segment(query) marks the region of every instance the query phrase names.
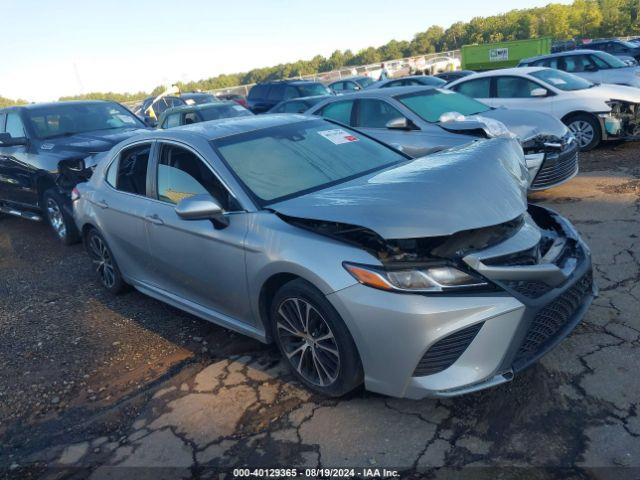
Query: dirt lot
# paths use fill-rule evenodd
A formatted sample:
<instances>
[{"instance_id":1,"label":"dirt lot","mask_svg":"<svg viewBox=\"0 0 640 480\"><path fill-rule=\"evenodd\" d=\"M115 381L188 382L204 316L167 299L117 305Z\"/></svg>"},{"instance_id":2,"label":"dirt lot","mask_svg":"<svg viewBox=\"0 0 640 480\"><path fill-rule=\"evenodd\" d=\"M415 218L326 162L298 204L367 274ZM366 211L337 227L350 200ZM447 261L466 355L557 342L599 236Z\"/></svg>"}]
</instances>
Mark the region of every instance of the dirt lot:
<instances>
[{"instance_id":1,"label":"dirt lot","mask_svg":"<svg viewBox=\"0 0 640 480\"><path fill-rule=\"evenodd\" d=\"M640 283L640 145L608 146L582 157L582 174L564 186L532 197L568 216L591 244L601 294L578 329L552 353L511 383L480 393L445 401L405 401L359 391L338 402L313 396L292 380L273 349L180 312L135 292L117 297L104 293L94 280L82 246L62 247L43 225L6 217L0 218L0 474L18 478L173 478L214 476L216 468L234 466L269 467L337 466L392 467L409 477L459 478L460 472L470 478L625 478L640 478Z\"/></svg>"}]
</instances>

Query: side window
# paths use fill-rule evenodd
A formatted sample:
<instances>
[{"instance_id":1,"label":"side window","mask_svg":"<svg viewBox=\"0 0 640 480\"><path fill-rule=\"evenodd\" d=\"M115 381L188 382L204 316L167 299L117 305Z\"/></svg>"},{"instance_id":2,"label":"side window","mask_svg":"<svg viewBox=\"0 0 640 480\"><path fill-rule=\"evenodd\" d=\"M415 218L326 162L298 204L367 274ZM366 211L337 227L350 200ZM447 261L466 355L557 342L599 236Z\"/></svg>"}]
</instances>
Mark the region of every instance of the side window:
<instances>
[{"instance_id":1,"label":"side window","mask_svg":"<svg viewBox=\"0 0 640 480\"><path fill-rule=\"evenodd\" d=\"M287 99L296 98L300 96L296 88L287 85L284 91L284 97L282 98Z\"/></svg>"},{"instance_id":2,"label":"side window","mask_svg":"<svg viewBox=\"0 0 640 480\"><path fill-rule=\"evenodd\" d=\"M349 91L355 91L357 90L356 85L356 83L351 81L346 81L348 82L344 82L344 90Z\"/></svg>"},{"instance_id":3,"label":"side window","mask_svg":"<svg viewBox=\"0 0 640 480\"><path fill-rule=\"evenodd\" d=\"M180 147L166 144L161 146L160 160L158 166L158 199L176 205L180 200L199 194L208 194L215 198L225 210L237 209L236 202L207 165L203 161L190 151Z\"/></svg>"},{"instance_id":4,"label":"side window","mask_svg":"<svg viewBox=\"0 0 640 480\"><path fill-rule=\"evenodd\" d=\"M5 133L6 114L2 113L0 113L0 133Z\"/></svg>"},{"instance_id":5,"label":"side window","mask_svg":"<svg viewBox=\"0 0 640 480\"><path fill-rule=\"evenodd\" d=\"M566 64L566 68L561 69L571 73L578 72L583 72L588 70L587 65L590 65L590 61L586 55L578 55L576 56L569 56L564 58Z\"/></svg>"},{"instance_id":6,"label":"side window","mask_svg":"<svg viewBox=\"0 0 640 480\"><path fill-rule=\"evenodd\" d=\"M24 127L22 121L20 117L17 113L11 112L7 114L5 132L9 134L11 137L15 138L26 137Z\"/></svg>"},{"instance_id":7,"label":"side window","mask_svg":"<svg viewBox=\"0 0 640 480\"><path fill-rule=\"evenodd\" d=\"M196 112L191 112L184 114L184 124L187 125L196 123L200 122L200 120Z\"/></svg>"},{"instance_id":8,"label":"side window","mask_svg":"<svg viewBox=\"0 0 640 480\"><path fill-rule=\"evenodd\" d=\"M356 126L367 128L385 128L387 123L391 120L404 116L402 113L385 101L369 99L364 99L359 101Z\"/></svg>"},{"instance_id":9,"label":"side window","mask_svg":"<svg viewBox=\"0 0 640 480\"><path fill-rule=\"evenodd\" d=\"M286 113L301 113L308 109L307 105L302 101L292 101L287 103L283 106L283 107L282 111Z\"/></svg>"},{"instance_id":10,"label":"side window","mask_svg":"<svg viewBox=\"0 0 640 480\"><path fill-rule=\"evenodd\" d=\"M611 68L609 64L602 59L596 55L590 55L590 60L600 69L609 69ZM0 122L0 127L1 125L1 120Z\"/></svg>"},{"instance_id":11,"label":"side window","mask_svg":"<svg viewBox=\"0 0 640 480\"><path fill-rule=\"evenodd\" d=\"M132 147L122 151L118 163L116 184L116 188L121 191L138 195L146 196L147 192L146 183L147 185L147 173L151 144L144 144Z\"/></svg>"},{"instance_id":12,"label":"side window","mask_svg":"<svg viewBox=\"0 0 640 480\"><path fill-rule=\"evenodd\" d=\"M338 82L333 84L332 83L331 89L336 92L340 92L344 90L344 82Z\"/></svg>"},{"instance_id":13,"label":"side window","mask_svg":"<svg viewBox=\"0 0 640 480\"><path fill-rule=\"evenodd\" d=\"M283 84L276 84L272 85L270 90L267 96L267 99L272 101L277 100L282 100L284 97L285 89L285 85Z\"/></svg>"},{"instance_id":14,"label":"side window","mask_svg":"<svg viewBox=\"0 0 640 480\"><path fill-rule=\"evenodd\" d=\"M176 113L168 116L164 122L163 127L164 128L170 128L175 127L180 125L180 116L182 116L178 113Z\"/></svg>"},{"instance_id":15,"label":"side window","mask_svg":"<svg viewBox=\"0 0 640 480\"><path fill-rule=\"evenodd\" d=\"M491 80L488 76L487 78L483 78L472 80L467 81L456 86L453 89L458 92L473 98L490 98L490 86Z\"/></svg>"},{"instance_id":16,"label":"side window","mask_svg":"<svg viewBox=\"0 0 640 480\"><path fill-rule=\"evenodd\" d=\"M527 98L531 97L531 91L537 88L540 88L538 84L523 78L517 77L496 77L496 92L498 98Z\"/></svg>"},{"instance_id":17,"label":"side window","mask_svg":"<svg viewBox=\"0 0 640 480\"><path fill-rule=\"evenodd\" d=\"M404 84L404 80L398 80L390 82L389 82L381 87L381 88L385 88L403 86Z\"/></svg>"},{"instance_id":18,"label":"side window","mask_svg":"<svg viewBox=\"0 0 640 480\"><path fill-rule=\"evenodd\" d=\"M117 182L118 165L118 161L116 160L109 165L107 172L106 178L106 182L113 187L116 188Z\"/></svg>"},{"instance_id":19,"label":"side window","mask_svg":"<svg viewBox=\"0 0 640 480\"><path fill-rule=\"evenodd\" d=\"M350 125L351 121L351 115L353 107L354 101L344 101L342 102L338 102L332 103L326 106L322 109L320 113L322 117L330 119L346 125Z\"/></svg>"}]
</instances>

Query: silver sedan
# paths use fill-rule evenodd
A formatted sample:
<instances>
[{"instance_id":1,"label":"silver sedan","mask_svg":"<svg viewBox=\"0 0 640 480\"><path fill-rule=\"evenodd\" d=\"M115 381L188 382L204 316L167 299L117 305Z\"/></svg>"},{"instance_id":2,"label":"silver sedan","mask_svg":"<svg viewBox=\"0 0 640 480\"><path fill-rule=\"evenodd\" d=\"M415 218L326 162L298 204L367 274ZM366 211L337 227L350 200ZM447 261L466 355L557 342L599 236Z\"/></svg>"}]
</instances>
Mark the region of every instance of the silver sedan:
<instances>
[{"instance_id":1,"label":"silver sedan","mask_svg":"<svg viewBox=\"0 0 640 480\"><path fill-rule=\"evenodd\" d=\"M530 174L530 190L541 190L556 186L572 178L578 171L578 147L567 127L559 120L548 114L523 110L510 110L492 107L464 95L447 90L429 87L397 87L368 90L358 93L328 98L307 110L306 114L320 115L357 129L412 156L416 157L432 152L465 144L478 138L516 135L524 149L526 164Z\"/></svg>"},{"instance_id":2,"label":"silver sedan","mask_svg":"<svg viewBox=\"0 0 640 480\"><path fill-rule=\"evenodd\" d=\"M275 342L299 381L326 396L340 396L364 383L368 390L399 397L452 396L504 383L552 348L576 326L593 298L590 252L573 227L555 212L528 204L521 148L514 139L489 139L415 160L357 132L325 120L298 115L267 115L203 123L140 135L120 144L102 158L89 182L78 185L73 194L74 214L99 280L113 294L128 286L200 317L265 342Z\"/></svg>"}]
</instances>

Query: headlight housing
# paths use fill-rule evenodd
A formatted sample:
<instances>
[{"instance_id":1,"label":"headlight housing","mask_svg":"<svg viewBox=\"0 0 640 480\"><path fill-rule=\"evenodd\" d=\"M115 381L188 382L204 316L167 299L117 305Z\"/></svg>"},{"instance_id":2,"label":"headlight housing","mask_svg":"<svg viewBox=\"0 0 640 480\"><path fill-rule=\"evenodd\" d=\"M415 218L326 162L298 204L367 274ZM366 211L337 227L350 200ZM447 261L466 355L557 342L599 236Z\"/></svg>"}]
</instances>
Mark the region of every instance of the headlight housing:
<instances>
[{"instance_id":1,"label":"headlight housing","mask_svg":"<svg viewBox=\"0 0 640 480\"><path fill-rule=\"evenodd\" d=\"M393 269L344 262L343 266L354 278L364 285L383 290L392 291L420 293L431 293L472 290L489 286L487 281L449 265L421 266Z\"/></svg>"}]
</instances>

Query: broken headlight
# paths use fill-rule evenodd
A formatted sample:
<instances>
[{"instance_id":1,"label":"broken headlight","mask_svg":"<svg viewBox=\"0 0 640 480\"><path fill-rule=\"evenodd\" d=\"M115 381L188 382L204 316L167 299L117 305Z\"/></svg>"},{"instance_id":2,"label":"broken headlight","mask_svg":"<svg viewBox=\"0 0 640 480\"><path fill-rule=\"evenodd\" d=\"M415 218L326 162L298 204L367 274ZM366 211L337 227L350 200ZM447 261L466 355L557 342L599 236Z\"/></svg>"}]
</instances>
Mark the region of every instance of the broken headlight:
<instances>
[{"instance_id":1,"label":"broken headlight","mask_svg":"<svg viewBox=\"0 0 640 480\"><path fill-rule=\"evenodd\" d=\"M385 269L378 267L355 264L344 262L343 266L356 280L365 285L375 288L390 291L397 291L421 293L433 293L451 291L457 291L485 287L489 284L484 280L474 276L454 267L446 265L417 267L402 269Z\"/></svg>"}]
</instances>

